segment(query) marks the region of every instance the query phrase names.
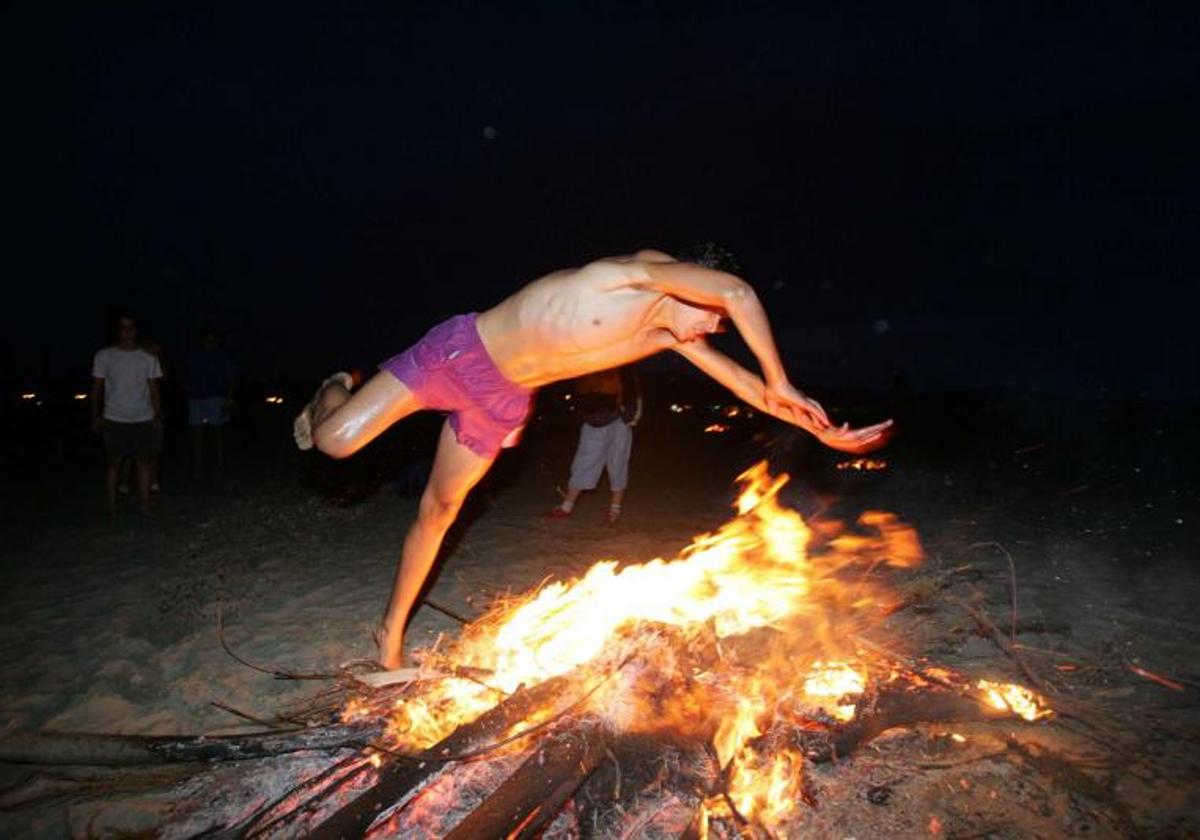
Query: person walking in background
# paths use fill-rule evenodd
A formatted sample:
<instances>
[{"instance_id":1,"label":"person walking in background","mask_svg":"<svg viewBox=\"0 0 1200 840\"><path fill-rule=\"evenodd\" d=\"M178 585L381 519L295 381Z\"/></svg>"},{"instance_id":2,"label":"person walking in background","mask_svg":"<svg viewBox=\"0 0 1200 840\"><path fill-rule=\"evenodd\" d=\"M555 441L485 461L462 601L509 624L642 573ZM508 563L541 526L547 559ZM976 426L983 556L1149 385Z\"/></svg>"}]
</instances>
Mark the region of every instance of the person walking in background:
<instances>
[{"instance_id":1,"label":"person walking in background","mask_svg":"<svg viewBox=\"0 0 1200 840\"><path fill-rule=\"evenodd\" d=\"M198 475L203 473L204 463L205 428L211 429L214 443L215 463L218 473L223 469L224 461L223 427L228 420L233 401L234 383L234 367L228 354L221 348L219 338L215 331L207 330L202 333L200 347L189 354L186 387L188 402L189 425L191 429L194 473Z\"/></svg>"},{"instance_id":2,"label":"person walking in background","mask_svg":"<svg viewBox=\"0 0 1200 840\"><path fill-rule=\"evenodd\" d=\"M151 474L151 460L161 452L161 406L158 383L162 373L157 357L138 347L136 323L132 316L121 314L116 319L116 343L97 352L93 358L91 399L93 431L102 434L107 457L106 480L106 498L110 514L117 511L117 487L121 463L126 458L132 458L136 466L138 492L142 514L149 513Z\"/></svg>"},{"instance_id":3,"label":"person walking in background","mask_svg":"<svg viewBox=\"0 0 1200 840\"><path fill-rule=\"evenodd\" d=\"M575 405L582 418L580 437L572 465L567 493L559 505L547 516L552 519L564 519L570 517L581 494L596 488L602 473L607 468L611 500L605 520L608 525L615 525L620 517L628 480L628 467L632 448L633 428L641 418L642 400L639 383L632 367L626 366L590 374L578 380L575 387Z\"/></svg>"},{"instance_id":4,"label":"person walking in background","mask_svg":"<svg viewBox=\"0 0 1200 840\"><path fill-rule=\"evenodd\" d=\"M167 367L163 361L162 346L155 338L143 338L139 344L142 349L156 358L159 364L161 373L158 384L161 421L156 426L156 441L155 446L156 454L150 458L150 494L160 493L160 464L161 454L164 448L164 431L167 411L161 407L169 404ZM118 491L121 495L127 495L130 491L130 477L133 467L133 461L127 457L121 464Z\"/></svg>"}]
</instances>

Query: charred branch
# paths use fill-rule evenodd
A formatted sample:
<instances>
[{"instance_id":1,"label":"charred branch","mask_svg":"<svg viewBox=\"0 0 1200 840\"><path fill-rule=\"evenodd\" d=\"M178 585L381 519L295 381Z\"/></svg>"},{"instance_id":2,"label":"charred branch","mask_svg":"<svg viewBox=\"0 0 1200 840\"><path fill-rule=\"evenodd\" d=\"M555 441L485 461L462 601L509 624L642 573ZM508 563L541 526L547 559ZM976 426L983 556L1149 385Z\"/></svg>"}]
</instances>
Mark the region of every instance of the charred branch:
<instances>
[{"instance_id":1,"label":"charred branch","mask_svg":"<svg viewBox=\"0 0 1200 840\"><path fill-rule=\"evenodd\" d=\"M381 735L384 729L383 721L343 724L307 729L277 731L241 736L220 737L198 736L150 736L44 732L13 734L0 740L0 763L49 765L130 766L191 762L235 761L261 758L296 752L330 750L346 747L361 747Z\"/></svg>"},{"instance_id":2,"label":"charred branch","mask_svg":"<svg viewBox=\"0 0 1200 840\"><path fill-rule=\"evenodd\" d=\"M381 815L455 757L483 747L500 736L539 707L551 703L571 685L567 676L548 680L530 689L519 690L472 722L460 727L440 742L419 755L407 759L391 756L380 765L376 783L315 828L310 836L314 838L341 838L360 837Z\"/></svg>"},{"instance_id":3,"label":"charred branch","mask_svg":"<svg viewBox=\"0 0 1200 840\"><path fill-rule=\"evenodd\" d=\"M447 836L448 840L472 840L483 837L510 837L525 838L535 836L555 815L608 754L610 738L605 728L595 720L584 720L563 734L548 738L482 803L473 811Z\"/></svg>"}]
</instances>

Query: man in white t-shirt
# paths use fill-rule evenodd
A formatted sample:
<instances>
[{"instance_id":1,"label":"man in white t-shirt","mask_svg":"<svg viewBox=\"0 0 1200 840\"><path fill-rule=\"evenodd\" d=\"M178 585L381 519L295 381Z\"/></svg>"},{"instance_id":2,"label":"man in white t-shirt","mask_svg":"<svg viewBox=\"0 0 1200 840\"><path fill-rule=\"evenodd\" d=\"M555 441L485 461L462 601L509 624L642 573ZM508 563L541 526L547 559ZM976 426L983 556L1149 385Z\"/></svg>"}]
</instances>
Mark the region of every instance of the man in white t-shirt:
<instances>
[{"instance_id":1,"label":"man in white t-shirt","mask_svg":"<svg viewBox=\"0 0 1200 840\"><path fill-rule=\"evenodd\" d=\"M118 475L123 458L131 457L136 461L139 497L143 514L149 511L151 459L161 452L161 436L157 433L161 422L160 395L158 385L162 372L158 359L138 346L136 324L132 316L120 315L116 322L117 343L96 353L93 361L91 402L93 430L102 434L107 457L106 494L110 512L116 513Z\"/></svg>"}]
</instances>

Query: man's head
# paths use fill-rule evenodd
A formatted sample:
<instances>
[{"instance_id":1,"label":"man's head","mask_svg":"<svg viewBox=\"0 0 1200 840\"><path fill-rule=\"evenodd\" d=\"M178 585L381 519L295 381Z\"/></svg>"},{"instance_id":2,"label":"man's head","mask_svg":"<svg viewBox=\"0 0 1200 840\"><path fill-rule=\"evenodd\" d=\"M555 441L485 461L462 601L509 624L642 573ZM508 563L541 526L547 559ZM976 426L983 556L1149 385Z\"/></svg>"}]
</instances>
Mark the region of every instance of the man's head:
<instances>
[{"instance_id":1,"label":"man's head","mask_svg":"<svg viewBox=\"0 0 1200 840\"><path fill-rule=\"evenodd\" d=\"M137 326L135 318L127 312L117 312L114 317L114 330L117 345L124 349L133 349L137 343Z\"/></svg>"},{"instance_id":2,"label":"man's head","mask_svg":"<svg viewBox=\"0 0 1200 840\"><path fill-rule=\"evenodd\" d=\"M726 273L740 276L742 269L735 256L728 250L712 242L707 242L683 249L675 256L679 261L691 263Z\"/></svg>"},{"instance_id":3,"label":"man's head","mask_svg":"<svg viewBox=\"0 0 1200 840\"><path fill-rule=\"evenodd\" d=\"M723 332L727 315L721 310L702 306L673 297L664 298L670 305L667 328L678 341L685 342L694 341L715 333Z\"/></svg>"}]
</instances>

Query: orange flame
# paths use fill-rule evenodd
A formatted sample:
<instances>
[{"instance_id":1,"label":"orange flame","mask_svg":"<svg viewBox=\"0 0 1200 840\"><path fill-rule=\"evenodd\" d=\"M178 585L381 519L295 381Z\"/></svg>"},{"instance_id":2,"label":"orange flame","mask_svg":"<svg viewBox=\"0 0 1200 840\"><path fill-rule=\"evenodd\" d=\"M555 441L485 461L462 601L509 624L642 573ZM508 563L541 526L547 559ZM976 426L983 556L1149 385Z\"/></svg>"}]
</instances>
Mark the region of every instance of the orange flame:
<instances>
[{"instance_id":1,"label":"orange flame","mask_svg":"<svg viewBox=\"0 0 1200 840\"><path fill-rule=\"evenodd\" d=\"M1010 711L1028 721L1033 721L1053 714L1044 699L1032 691L1022 686L1014 684L1003 684L980 679L976 685L984 693L984 697L989 704L998 711Z\"/></svg>"},{"instance_id":2,"label":"orange flame","mask_svg":"<svg viewBox=\"0 0 1200 840\"><path fill-rule=\"evenodd\" d=\"M466 628L449 648L426 657L425 667L444 675L466 667L482 679L442 678L405 692L391 713L387 735L403 750L426 747L495 705L501 695L573 671L585 675L580 687L603 686L592 703L617 730L639 729L651 720L678 727L682 720L710 738L727 777L729 797L741 814L770 827L786 820L802 797L802 755L770 739L772 722L792 708L808 709L842 721L853 718L858 696L866 691L867 671L840 658L832 618L878 605L861 571L881 563L905 567L920 561L923 552L914 531L890 514L869 511L857 521L859 533L848 533L837 523L822 524L820 546L800 514L782 505L778 497L789 478L770 475L764 462L738 476L743 488L736 502L737 516L713 533L701 535L674 559L623 565L613 560L598 561L579 579L553 582L528 595L500 605ZM721 647L757 630L794 623L801 629L785 635L790 649L711 672L688 671L671 646L654 640L672 636L715 652L718 661L732 655ZM544 709L520 725L550 717L555 709ZM712 801L707 807L717 816L726 805ZM853 585L838 577L851 569ZM661 690L663 680L674 680L670 691ZM346 715L360 714L358 707L348 707Z\"/></svg>"},{"instance_id":3,"label":"orange flame","mask_svg":"<svg viewBox=\"0 0 1200 840\"><path fill-rule=\"evenodd\" d=\"M847 721L853 718L856 710L855 704L835 704L837 700L847 696L863 694L866 687L866 677L864 673L843 662L835 662L825 663L818 660L813 665L804 684L804 693L815 705L839 720Z\"/></svg>"}]
</instances>

